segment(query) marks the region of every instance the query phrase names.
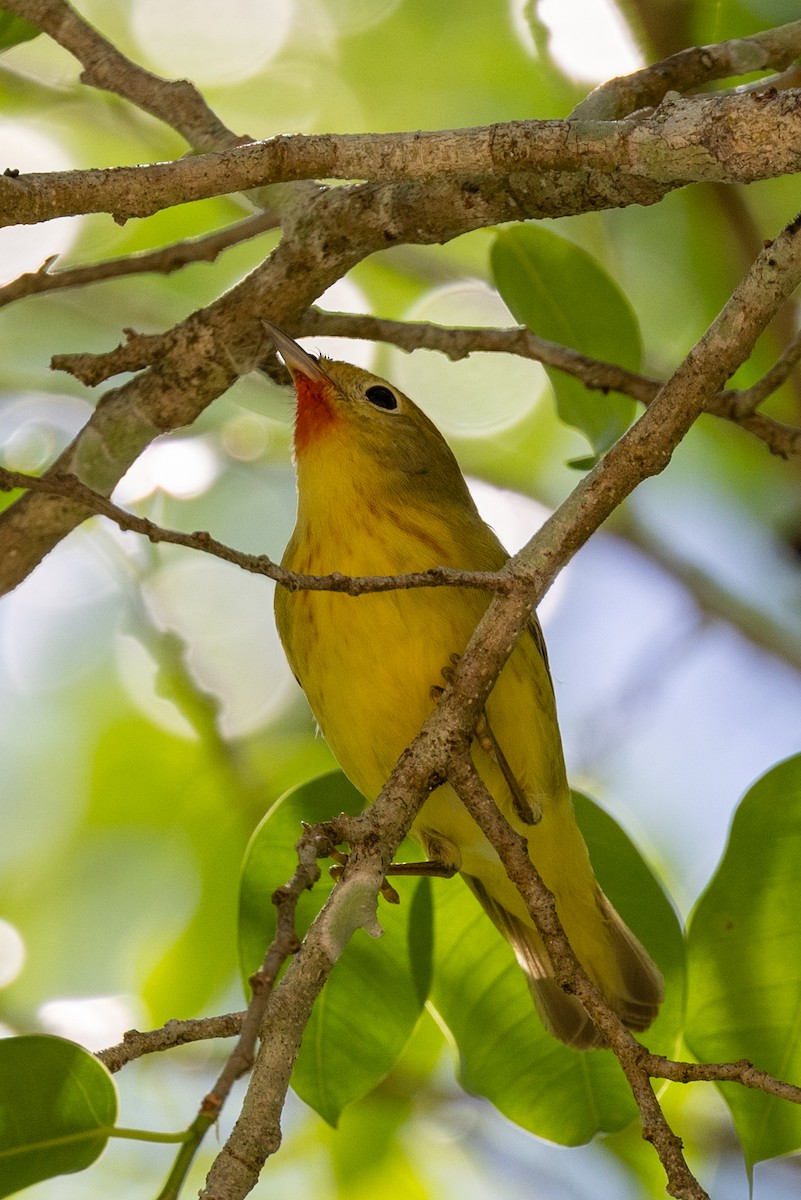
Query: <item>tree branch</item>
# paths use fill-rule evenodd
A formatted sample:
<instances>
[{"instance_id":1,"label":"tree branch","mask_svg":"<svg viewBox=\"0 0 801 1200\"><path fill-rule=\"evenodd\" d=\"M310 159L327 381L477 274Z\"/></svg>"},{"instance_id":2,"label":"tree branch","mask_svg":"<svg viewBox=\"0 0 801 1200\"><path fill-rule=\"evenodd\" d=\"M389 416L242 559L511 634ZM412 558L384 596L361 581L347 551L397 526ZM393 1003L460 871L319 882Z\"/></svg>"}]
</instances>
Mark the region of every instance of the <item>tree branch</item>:
<instances>
[{"instance_id":1,"label":"tree branch","mask_svg":"<svg viewBox=\"0 0 801 1200\"><path fill-rule=\"evenodd\" d=\"M358 314L330 313L312 306L297 322L297 336L328 335L379 340L406 350L427 349L440 351L455 361L479 351L509 353L534 360L578 378L590 390L617 391L648 406L658 394L664 382L636 373L618 365L591 358L575 350L540 337L523 327L507 329L489 329L446 327L428 323L402 322ZM761 415L755 418L754 409L785 383L801 356L801 336L800 332L785 350L773 368L756 384L745 390L723 389L708 400L705 412L737 424L764 442L772 453L784 458L801 453L801 430Z\"/></svg>"},{"instance_id":2,"label":"tree branch","mask_svg":"<svg viewBox=\"0 0 801 1200\"><path fill-rule=\"evenodd\" d=\"M308 575L289 571L266 556L247 554L218 541L204 531L189 533L169 529L131 513L89 488L73 475L49 475L38 477L0 467L0 491L24 488L44 494L69 498L96 514L112 520L123 530L138 533L154 544L172 544L209 554L249 572L270 578L290 590L330 591L354 596L369 593L446 586L507 592L515 586L504 572L465 571L444 567L432 568L424 571L390 576L350 576L337 573L322 576Z\"/></svg>"},{"instance_id":3,"label":"tree branch","mask_svg":"<svg viewBox=\"0 0 801 1200\"><path fill-rule=\"evenodd\" d=\"M716 1082L735 1082L741 1085L796 1104L801 1104L801 1087L782 1081L755 1067L747 1059L731 1063L703 1064L668 1060L661 1055L647 1054L642 1057L642 1067L652 1078L661 1078L684 1084L701 1081Z\"/></svg>"},{"instance_id":4,"label":"tree branch","mask_svg":"<svg viewBox=\"0 0 801 1200\"><path fill-rule=\"evenodd\" d=\"M570 114L574 119L615 120L639 109L658 105L669 91L684 93L714 81L770 68L781 70L791 65L801 52L801 20L763 31L742 39L734 39L706 46L683 49L658 63L646 67L627 76L614 78L597 87ZM762 80L756 86L762 90L775 82Z\"/></svg>"},{"instance_id":5,"label":"tree branch","mask_svg":"<svg viewBox=\"0 0 801 1200\"><path fill-rule=\"evenodd\" d=\"M543 338L522 327L507 328L446 327L430 323L391 320L368 315L330 312L312 306L295 323L295 336L340 336L380 341L410 351L416 349L437 350L456 362L475 352L509 353L536 361L580 379L589 390L618 391L646 405L657 395L663 382L611 363L591 358L578 351ZM801 334L794 339L771 370L753 387L743 390L723 390L709 400L705 411L737 424L764 442L772 454L785 458L801 453L801 430L765 416L754 417L754 409L786 381L801 355ZM142 335L129 331L129 340L109 352L53 355L52 368L66 371L91 387L121 372L144 369L158 353L168 347L170 334Z\"/></svg>"},{"instance_id":6,"label":"tree branch","mask_svg":"<svg viewBox=\"0 0 801 1200\"><path fill-rule=\"evenodd\" d=\"M56 217L97 212L112 213L117 221L150 215L172 205L284 182L322 178L399 183L451 174L460 179L497 179L523 172L621 172L668 190L694 182L746 183L801 171L801 90L669 98L651 118L616 121L531 120L456 130L366 134L284 135L170 162L130 167L0 176L0 225L36 223Z\"/></svg>"},{"instance_id":7,"label":"tree branch","mask_svg":"<svg viewBox=\"0 0 801 1200\"><path fill-rule=\"evenodd\" d=\"M296 321L295 336L337 336L380 341L407 351L422 349L438 351L453 361L459 361L476 352L510 353L563 371L581 380L589 390L618 391L646 404L658 393L661 383L615 364L592 358L568 347L541 337L522 326L507 328L488 328L444 326L428 322L411 322L387 319L364 314L332 312L312 306Z\"/></svg>"},{"instance_id":8,"label":"tree branch","mask_svg":"<svg viewBox=\"0 0 801 1200\"><path fill-rule=\"evenodd\" d=\"M568 941L557 914L554 899L529 859L525 839L514 831L499 811L474 766L468 752L450 758L447 777L467 809L499 856L506 872L522 896L541 936L553 966L555 979L580 1000L614 1052L626 1077L640 1113L643 1138L653 1144L665 1169L668 1194L688 1200L708 1200L707 1195L690 1171L683 1156L681 1141L671 1129L660 1107L643 1064L643 1049L607 1004L578 961Z\"/></svg>"},{"instance_id":9,"label":"tree branch","mask_svg":"<svg viewBox=\"0 0 801 1200\"><path fill-rule=\"evenodd\" d=\"M278 227L279 222L275 212L260 212L221 229L192 238L185 239L157 249L85 265L49 271L55 259L47 259L38 271L24 274L0 288L0 307L30 295L68 288L75 288L98 282L136 274L154 272L169 274L195 262L212 262L226 249Z\"/></svg>"},{"instance_id":10,"label":"tree branch","mask_svg":"<svg viewBox=\"0 0 801 1200\"><path fill-rule=\"evenodd\" d=\"M240 1032L246 1012L238 1012L211 1017L183 1020L171 1020L158 1029L145 1032L130 1030L125 1033L121 1042L96 1053L96 1057L114 1074L129 1063L148 1054L161 1052L192 1042L235 1036Z\"/></svg>"}]
</instances>

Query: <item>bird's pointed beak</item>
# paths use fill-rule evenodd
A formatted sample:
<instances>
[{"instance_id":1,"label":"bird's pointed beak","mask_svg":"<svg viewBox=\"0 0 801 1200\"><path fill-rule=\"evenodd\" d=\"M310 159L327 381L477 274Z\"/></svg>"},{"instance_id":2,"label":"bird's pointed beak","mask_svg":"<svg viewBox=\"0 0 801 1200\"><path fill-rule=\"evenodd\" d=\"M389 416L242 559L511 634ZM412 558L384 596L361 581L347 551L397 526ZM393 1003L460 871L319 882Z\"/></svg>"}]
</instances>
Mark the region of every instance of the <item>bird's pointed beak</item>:
<instances>
[{"instance_id":1,"label":"bird's pointed beak","mask_svg":"<svg viewBox=\"0 0 801 1200\"><path fill-rule=\"evenodd\" d=\"M297 343L278 327L265 320L263 323L270 335L277 350L281 355L287 367L294 376L300 375L308 380L318 383L330 383L329 378L318 362Z\"/></svg>"}]
</instances>

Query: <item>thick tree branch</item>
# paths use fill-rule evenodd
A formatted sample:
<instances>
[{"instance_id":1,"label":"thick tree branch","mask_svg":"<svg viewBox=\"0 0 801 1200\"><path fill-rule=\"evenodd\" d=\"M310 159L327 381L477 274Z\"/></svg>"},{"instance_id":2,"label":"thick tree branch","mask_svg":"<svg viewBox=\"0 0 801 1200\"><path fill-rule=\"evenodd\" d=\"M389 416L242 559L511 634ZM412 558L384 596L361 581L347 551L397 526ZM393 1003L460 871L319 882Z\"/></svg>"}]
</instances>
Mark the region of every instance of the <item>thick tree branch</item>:
<instances>
[{"instance_id":1,"label":"thick tree branch","mask_svg":"<svg viewBox=\"0 0 801 1200\"><path fill-rule=\"evenodd\" d=\"M117 220L147 216L168 206L278 183L321 178L399 182L451 174L461 179L504 178L519 172L622 172L669 190L693 182L745 183L801 171L801 90L669 98L651 118L616 121L521 121L461 130L342 135L285 135L171 162L134 167L0 176L0 225L35 223L61 216L98 212L112 213Z\"/></svg>"}]
</instances>

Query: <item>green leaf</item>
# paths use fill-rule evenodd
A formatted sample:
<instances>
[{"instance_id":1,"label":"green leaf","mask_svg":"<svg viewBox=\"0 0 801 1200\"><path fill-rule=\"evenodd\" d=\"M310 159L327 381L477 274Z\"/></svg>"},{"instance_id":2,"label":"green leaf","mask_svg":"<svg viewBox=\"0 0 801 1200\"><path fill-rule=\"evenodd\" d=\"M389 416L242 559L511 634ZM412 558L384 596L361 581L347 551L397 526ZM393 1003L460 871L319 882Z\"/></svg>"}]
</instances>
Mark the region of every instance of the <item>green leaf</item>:
<instances>
[{"instance_id":1,"label":"green leaf","mask_svg":"<svg viewBox=\"0 0 801 1200\"><path fill-rule=\"evenodd\" d=\"M538 1135L568 1146L584 1143L600 1131L622 1129L637 1113L631 1094L614 1056L608 1051L578 1053L562 1045L546 1032L536 1015L525 979L509 948L459 879L435 886L435 970L432 1000L441 1020L451 1032L459 1054L461 1080L466 1089L489 1098L508 1118ZM573 793L577 817L588 844L597 876L615 906L655 957L665 975L666 999L658 1020L643 1038L650 1048L671 1053L676 1041L684 1006L684 944L681 930L672 908L649 867L618 824L586 797Z\"/></svg>"},{"instance_id":2,"label":"green leaf","mask_svg":"<svg viewBox=\"0 0 801 1200\"><path fill-rule=\"evenodd\" d=\"M293 1086L302 1099L330 1123L335 1125L344 1106L369 1092L391 1068L412 1033L427 997L431 978L431 900L427 880L403 880L400 887L401 905L379 904L378 917L385 934L376 940L359 929L335 966L307 1026L293 1076ZM275 888L290 878L298 864L294 846L301 832L301 821L314 822L329 819L341 811L360 812L365 802L341 772L333 772L288 791L271 809L254 834L245 859L240 890L240 962L246 979L259 965L275 931L275 911L270 899ZM303 894L296 910L296 929L303 935L334 884L325 875L312 891Z\"/></svg>"},{"instance_id":3,"label":"green leaf","mask_svg":"<svg viewBox=\"0 0 801 1200\"><path fill-rule=\"evenodd\" d=\"M93 1055L74 1043L51 1036L28 1035L0 1040L0 1197L8 1196L39 1181L86 1168L98 1158L104 1149L117 1116L117 1094L113 1080L105 1068Z\"/></svg>"},{"instance_id":4,"label":"green leaf","mask_svg":"<svg viewBox=\"0 0 801 1200\"><path fill-rule=\"evenodd\" d=\"M13 46L38 36L42 32L38 27L24 19L13 15L4 9L0 9L0 51L11 48Z\"/></svg>"},{"instance_id":5,"label":"green leaf","mask_svg":"<svg viewBox=\"0 0 801 1200\"><path fill-rule=\"evenodd\" d=\"M798 896L801 873L801 755L775 766L750 789L737 808L722 861L692 915L688 938L689 972L687 1043L700 1061L730 1061L745 1058L780 1079L801 1083L801 919ZM722 1084L719 1088L731 1111L749 1164L801 1148L801 1107L736 1084Z\"/></svg>"},{"instance_id":6,"label":"green leaf","mask_svg":"<svg viewBox=\"0 0 801 1200\"><path fill-rule=\"evenodd\" d=\"M638 321L625 295L598 262L584 249L548 230L531 224L498 231L490 254L497 289L516 320L540 336L572 348L587 355L636 370L641 362L642 344ZM566 423L584 432L597 458L604 453L630 425L635 412L635 402L616 393L605 394L587 390L579 380L553 368L546 368L554 391L559 416ZM582 466L587 460L577 458L575 465Z\"/></svg>"}]
</instances>

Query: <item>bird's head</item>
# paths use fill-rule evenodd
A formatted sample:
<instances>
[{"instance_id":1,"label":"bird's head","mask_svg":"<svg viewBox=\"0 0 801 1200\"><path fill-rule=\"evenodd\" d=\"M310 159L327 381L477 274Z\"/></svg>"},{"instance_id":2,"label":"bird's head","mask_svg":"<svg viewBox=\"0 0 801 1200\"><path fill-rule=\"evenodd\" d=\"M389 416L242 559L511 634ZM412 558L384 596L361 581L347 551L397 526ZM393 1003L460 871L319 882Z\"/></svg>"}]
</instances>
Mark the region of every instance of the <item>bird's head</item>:
<instances>
[{"instance_id":1,"label":"bird's head","mask_svg":"<svg viewBox=\"0 0 801 1200\"><path fill-rule=\"evenodd\" d=\"M318 469L338 463L342 469L362 475L376 474L388 488L400 489L420 502L457 501L473 505L454 455L438 430L421 409L398 389L383 379L352 364L313 357L276 326L267 324L270 335L292 375L296 391L295 452L299 475L305 468Z\"/></svg>"}]
</instances>

